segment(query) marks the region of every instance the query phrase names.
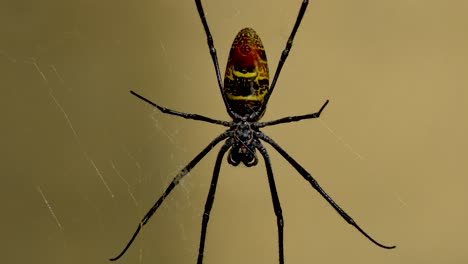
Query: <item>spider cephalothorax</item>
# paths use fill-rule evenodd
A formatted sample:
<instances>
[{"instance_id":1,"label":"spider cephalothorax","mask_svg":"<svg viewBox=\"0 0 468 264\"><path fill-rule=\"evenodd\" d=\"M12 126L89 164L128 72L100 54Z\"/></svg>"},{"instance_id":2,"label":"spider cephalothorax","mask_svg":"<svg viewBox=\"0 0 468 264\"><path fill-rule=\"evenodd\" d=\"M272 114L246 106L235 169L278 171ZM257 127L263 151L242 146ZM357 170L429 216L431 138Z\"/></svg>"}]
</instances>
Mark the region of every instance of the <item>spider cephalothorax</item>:
<instances>
[{"instance_id":1,"label":"spider cephalothorax","mask_svg":"<svg viewBox=\"0 0 468 264\"><path fill-rule=\"evenodd\" d=\"M259 140L254 137L255 132L252 128L251 125L248 121L242 120L234 125L231 130L234 132L233 139L234 141L228 155L228 163L234 166L238 165L242 162L245 166L249 167L257 165L258 161L256 153L255 142Z\"/></svg>"},{"instance_id":2,"label":"spider cephalothorax","mask_svg":"<svg viewBox=\"0 0 468 264\"><path fill-rule=\"evenodd\" d=\"M285 48L282 53L272 83L269 87L268 67L264 48L258 35L253 29L249 28L242 29L237 35L232 45L226 69L224 85L222 81L215 46L204 13L201 0L194 0L206 34L209 48L215 69L219 88L228 113L234 121L222 121L195 114L181 112L162 107L132 91L131 93L165 113L190 119L226 126L227 130L213 140L192 160L177 174L161 196L143 218L133 236L119 255L111 260L118 260L131 245L141 229L149 220L169 194L208 152L219 143L224 141L216 160L208 195L204 209L198 255L197 264L203 263L205 241L210 214L215 196L220 169L223 158L227 151L230 150L227 157L230 164L236 166L242 163L248 167L255 166L258 162L256 151L260 153L264 159L272 200L277 222L279 258L279 263L284 264L283 235L284 222L269 155L262 142L268 143L298 171L303 177L341 216L345 220L376 245L388 249L396 246L385 246L376 241L361 229L351 217L323 190L315 179L277 143L259 130L263 127L309 119L318 118L328 103L328 99L317 113L286 117L266 122L259 122L264 113L268 100L272 93L283 66L291 49L294 37L298 29L308 4L308 0L303 0L298 16Z\"/></svg>"}]
</instances>

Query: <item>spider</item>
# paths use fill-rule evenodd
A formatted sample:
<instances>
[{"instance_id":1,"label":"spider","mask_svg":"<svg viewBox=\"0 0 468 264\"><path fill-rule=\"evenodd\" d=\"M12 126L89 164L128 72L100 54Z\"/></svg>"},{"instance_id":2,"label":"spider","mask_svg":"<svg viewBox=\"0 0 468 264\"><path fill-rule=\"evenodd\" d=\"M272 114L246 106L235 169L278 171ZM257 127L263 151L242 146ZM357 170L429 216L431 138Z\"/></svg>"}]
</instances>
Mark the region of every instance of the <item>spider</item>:
<instances>
[{"instance_id":1,"label":"spider","mask_svg":"<svg viewBox=\"0 0 468 264\"><path fill-rule=\"evenodd\" d=\"M371 241L378 246L387 249L395 248L395 246L386 246L378 242L360 228L354 220L324 191L313 177L275 141L259 130L263 127L293 122L308 119L319 118L329 101L325 102L317 113L286 117L266 122L259 122L264 113L269 99L275 87L278 78L292 46L293 40L301 22L308 5L308 0L303 0L297 19L279 61L271 86L269 86L269 78L267 60L263 45L257 33L252 28L244 28L236 36L231 48L226 68L224 82L222 82L217 55L213 40L203 9L201 0L195 0L197 8L207 39L209 49L216 73L218 85L227 111L233 121L222 121L196 114L179 112L158 105L135 92L131 91L133 95L155 107L163 113L225 126L229 128L209 143L204 149L177 174L161 196L140 222L134 234L121 253L110 260L115 261L125 254L139 233L142 227L146 224L166 198L178 184L183 177L187 175L208 152L219 143L225 140L217 156L210 187L203 214L201 233L197 263L202 264L203 260L206 235L210 214L214 200L222 159L228 150L227 160L230 165L237 166L242 163L249 168L258 164L257 149L263 157L265 164L275 214L277 221L279 256L279 263L284 264L283 235L284 224L281 207L275 183L271 162L267 151L261 141L268 143L296 169L311 185L341 216L345 220Z\"/></svg>"}]
</instances>

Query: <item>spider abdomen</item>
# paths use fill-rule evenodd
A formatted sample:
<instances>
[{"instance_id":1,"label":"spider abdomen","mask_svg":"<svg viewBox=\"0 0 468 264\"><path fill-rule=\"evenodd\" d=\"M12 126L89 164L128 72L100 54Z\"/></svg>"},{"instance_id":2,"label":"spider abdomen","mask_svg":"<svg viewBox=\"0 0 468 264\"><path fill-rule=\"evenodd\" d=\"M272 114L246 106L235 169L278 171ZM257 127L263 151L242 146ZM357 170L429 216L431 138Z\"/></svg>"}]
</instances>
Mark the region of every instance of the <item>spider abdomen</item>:
<instances>
[{"instance_id":1,"label":"spider abdomen","mask_svg":"<svg viewBox=\"0 0 468 264\"><path fill-rule=\"evenodd\" d=\"M246 116L258 111L263 111L257 115L258 120L262 116L265 109L261 107L265 102L265 97L268 93L269 89L269 74L266 54L260 38L256 32L251 28L243 28L236 36L231 47L225 74L223 90L226 96L227 101L232 110L236 113L242 116Z\"/></svg>"}]
</instances>

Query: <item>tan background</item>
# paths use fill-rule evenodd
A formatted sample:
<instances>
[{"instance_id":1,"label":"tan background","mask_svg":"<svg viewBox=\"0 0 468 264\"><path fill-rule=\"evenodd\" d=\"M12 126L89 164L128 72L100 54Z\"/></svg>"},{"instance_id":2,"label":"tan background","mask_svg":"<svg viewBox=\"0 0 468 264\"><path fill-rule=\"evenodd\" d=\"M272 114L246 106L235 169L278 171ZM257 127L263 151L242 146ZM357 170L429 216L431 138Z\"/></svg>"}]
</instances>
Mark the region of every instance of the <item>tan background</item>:
<instances>
[{"instance_id":1,"label":"tan background","mask_svg":"<svg viewBox=\"0 0 468 264\"><path fill-rule=\"evenodd\" d=\"M224 128L162 115L128 93L129 89L135 89L164 106L227 120L202 28L193 1L7 1L1 3L0 14L1 198L1 263L105 263L124 247L141 218L177 172ZM398 245L393 251L377 248L340 218L328 204L276 153L270 149L285 220L285 263L467 263L467 148L468 22L466 1L385 1L357 0L317 1L310 4L264 120L316 111L327 98L331 100L321 119L263 129L315 176L332 197L366 230L382 243ZM254 168L223 166L207 239L205 263L277 263L277 242L276 225L263 162ZM216 147L179 186L151 220L127 254L117 263L196 263L201 218L216 153ZM298 11L301 1L205 0L204 4L223 72L231 42L238 30L246 26L254 27L263 39L273 73Z\"/></svg>"}]
</instances>

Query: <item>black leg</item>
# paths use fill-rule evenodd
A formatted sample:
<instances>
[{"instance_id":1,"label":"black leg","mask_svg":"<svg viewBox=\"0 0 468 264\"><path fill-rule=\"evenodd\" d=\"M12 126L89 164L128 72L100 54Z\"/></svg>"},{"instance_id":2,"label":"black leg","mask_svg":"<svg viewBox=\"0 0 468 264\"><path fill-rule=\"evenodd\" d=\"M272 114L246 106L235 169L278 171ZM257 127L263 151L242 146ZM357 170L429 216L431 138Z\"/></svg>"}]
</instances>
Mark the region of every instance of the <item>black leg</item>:
<instances>
[{"instance_id":1,"label":"black leg","mask_svg":"<svg viewBox=\"0 0 468 264\"><path fill-rule=\"evenodd\" d=\"M217 79L219 88L228 113L233 119L240 118L240 116L233 111L232 110L227 101L226 95L225 94L223 90L223 85L220 72L218 59L217 56L216 50L214 46L214 42L206 19L201 1L202 0L195 0L196 6L205 31L207 37L207 41L210 53L215 69Z\"/></svg>"},{"instance_id":2,"label":"black leg","mask_svg":"<svg viewBox=\"0 0 468 264\"><path fill-rule=\"evenodd\" d=\"M257 123L255 126L259 128L269 126L285 123L288 123L302 120L306 119L319 118L322 112L328 103L329 101L328 99L317 113L309 114L298 116L292 116L279 119L271 121Z\"/></svg>"},{"instance_id":3,"label":"black leg","mask_svg":"<svg viewBox=\"0 0 468 264\"><path fill-rule=\"evenodd\" d=\"M139 233L141 229L149 220L173 189L180 181L183 177L187 175L196 164L217 144L221 141L232 135L233 132L227 131L222 134L209 143L207 147L204 149L177 174L161 196L147 213L138 226L134 234L126 246L123 250L119 255L115 257L110 259L111 261L115 261L125 254L127 250L131 245Z\"/></svg>"},{"instance_id":4,"label":"black leg","mask_svg":"<svg viewBox=\"0 0 468 264\"><path fill-rule=\"evenodd\" d=\"M199 249L197 264L202 264L203 262L204 249L206 237L207 228L212 207L215 198L215 194L219 175L221 165L223 157L227 150L232 146L233 142L232 140L228 140L222 147L219 152L216 161L213 173L213 175L209 191L207 198L203 215L201 235Z\"/></svg>"},{"instance_id":5,"label":"black leg","mask_svg":"<svg viewBox=\"0 0 468 264\"><path fill-rule=\"evenodd\" d=\"M268 153L262 144L258 140L256 146L264 158L269 182L270 190L272 197L273 205L275 213L277 220L278 235L279 253L279 263L284 264L284 259L283 234L284 224L281 207L276 187L273 173L270 159Z\"/></svg>"},{"instance_id":6,"label":"black leg","mask_svg":"<svg viewBox=\"0 0 468 264\"><path fill-rule=\"evenodd\" d=\"M257 132L257 137L265 141L275 148L307 181L311 184L313 188L317 190L326 200L342 217L346 221L357 229L362 234L375 244L382 248L391 249L397 246L386 246L380 243L375 240L360 228L354 220L325 192L314 178L298 163L284 150L273 140L261 132Z\"/></svg>"},{"instance_id":7,"label":"black leg","mask_svg":"<svg viewBox=\"0 0 468 264\"><path fill-rule=\"evenodd\" d=\"M130 91L130 93L142 100L146 102L160 110L162 112L167 114L179 116L188 119L197 120L206 122L210 123L223 125L228 127L230 126L232 122L217 120L200 115L196 114L186 113L173 110L163 107L158 105L146 98L133 91Z\"/></svg>"},{"instance_id":8,"label":"black leg","mask_svg":"<svg viewBox=\"0 0 468 264\"><path fill-rule=\"evenodd\" d=\"M292 47L293 41L302 20L304 14L308 5L308 0L303 0L299 13L292 31L287 42L286 46L281 55L275 74L270 87L270 90L267 95L265 99L265 101L262 107L265 108L270 97L276 85L277 80L279 76L283 66L287 58ZM253 119L253 116L255 116L259 113L260 113L264 112L260 110L257 114L257 112L252 114L249 118Z\"/></svg>"}]
</instances>

